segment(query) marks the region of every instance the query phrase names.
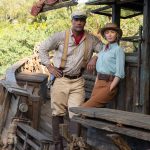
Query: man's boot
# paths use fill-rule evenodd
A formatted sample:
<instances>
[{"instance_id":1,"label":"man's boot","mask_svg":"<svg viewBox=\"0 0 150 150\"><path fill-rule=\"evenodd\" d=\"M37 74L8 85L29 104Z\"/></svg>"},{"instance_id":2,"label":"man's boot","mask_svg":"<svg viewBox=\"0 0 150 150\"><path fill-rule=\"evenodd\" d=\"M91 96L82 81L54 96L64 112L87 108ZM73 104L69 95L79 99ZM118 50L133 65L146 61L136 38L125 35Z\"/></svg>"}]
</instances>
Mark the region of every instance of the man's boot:
<instances>
[{"instance_id":1,"label":"man's boot","mask_svg":"<svg viewBox=\"0 0 150 150\"><path fill-rule=\"evenodd\" d=\"M64 116L53 116L52 119L52 130L53 136L54 150L63 150L63 139L59 132L59 124L62 124L64 122L63 117Z\"/></svg>"}]
</instances>

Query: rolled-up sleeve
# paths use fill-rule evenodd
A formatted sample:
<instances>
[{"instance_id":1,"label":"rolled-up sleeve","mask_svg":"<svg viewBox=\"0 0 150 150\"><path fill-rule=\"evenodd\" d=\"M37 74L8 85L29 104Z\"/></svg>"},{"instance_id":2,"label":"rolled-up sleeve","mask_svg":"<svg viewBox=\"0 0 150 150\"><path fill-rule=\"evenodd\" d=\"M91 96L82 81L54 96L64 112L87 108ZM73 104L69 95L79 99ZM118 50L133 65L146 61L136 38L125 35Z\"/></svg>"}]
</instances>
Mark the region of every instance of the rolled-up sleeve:
<instances>
[{"instance_id":1,"label":"rolled-up sleeve","mask_svg":"<svg viewBox=\"0 0 150 150\"><path fill-rule=\"evenodd\" d=\"M125 54L122 48L118 48L116 51L116 72L115 76L116 76L120 78L124 78L125 74Z\"/></svg>"},{"instance_id":2,"label":"rolled-up sleeve","mask_svg":"<svg viewBox=\"0 0 150 150\"><path fill-rule=\"evenodd\" d=\"M61 31L60 33L56 33L52 36L47 39L40 44L39 49L39 56L42 64L46 65L50 64L50 62L49 51L53 50L57 50L58 46L58 44L62 39L62 34L63 34Z\"/></svg>"}]
</instances>

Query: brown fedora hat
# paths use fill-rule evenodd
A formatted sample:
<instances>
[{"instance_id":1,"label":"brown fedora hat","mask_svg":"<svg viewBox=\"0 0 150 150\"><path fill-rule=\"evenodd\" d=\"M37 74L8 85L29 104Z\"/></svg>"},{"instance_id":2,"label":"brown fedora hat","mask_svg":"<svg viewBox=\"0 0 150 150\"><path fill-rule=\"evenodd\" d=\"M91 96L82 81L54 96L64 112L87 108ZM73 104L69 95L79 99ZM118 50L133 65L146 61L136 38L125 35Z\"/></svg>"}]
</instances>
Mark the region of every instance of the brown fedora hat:
<instances>
[{"instance_id":1,"label":"brown fedora hat","mask_svg":"<svg viewBox=\"0 0 150 150\"><path fill-rule=\"evenodd\" d=\"M101 35L104 37L105 37L104 34L106 30L112 30L116 31L119 35L119 40L121 38L123 33L121 29L117 27L117 25L113 23L107 23L100 31Z\"/></svg>"}]
</instances>

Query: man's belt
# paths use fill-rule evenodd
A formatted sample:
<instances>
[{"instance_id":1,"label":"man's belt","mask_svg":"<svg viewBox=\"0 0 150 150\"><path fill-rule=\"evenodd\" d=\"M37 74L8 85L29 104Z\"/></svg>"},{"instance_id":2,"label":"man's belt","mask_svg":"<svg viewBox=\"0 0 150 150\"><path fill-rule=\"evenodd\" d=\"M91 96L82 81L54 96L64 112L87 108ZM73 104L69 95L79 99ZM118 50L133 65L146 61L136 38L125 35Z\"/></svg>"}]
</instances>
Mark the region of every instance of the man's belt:
<instances>
[{"instance_id":1,"label":"man's belt","mask_svg":"<svg viewBox=\"0 0 150 150\"><path fill-rule=\"evenodd\" d=\"M112 75L98 73L98 79L100 80L113 81L113 79L116 77Z\"/></svg>"},{"instance_id":2,"label":"man's belt","mask_svg":"<svg viewBox=\"0 0 150 150\"><path fill-rule=\"evenodd\" d=\"M82 76L81 72L79 75L72 76L68 75L63 75L63 77L70 79L76 79Z\"/></svg>"}]
</instances>

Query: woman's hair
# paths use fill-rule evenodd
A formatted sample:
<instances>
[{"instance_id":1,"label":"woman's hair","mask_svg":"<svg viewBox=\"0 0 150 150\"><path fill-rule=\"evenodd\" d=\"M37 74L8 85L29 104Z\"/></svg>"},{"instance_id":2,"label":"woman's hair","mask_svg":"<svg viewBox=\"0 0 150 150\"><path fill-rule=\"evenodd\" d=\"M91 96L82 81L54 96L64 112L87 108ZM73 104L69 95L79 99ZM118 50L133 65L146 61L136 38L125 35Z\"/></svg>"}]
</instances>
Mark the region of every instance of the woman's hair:
<instances>
[{"instance_id":1,"label":"woman's hair","mask_svg":"<svg viewBox=\"0 0 150 150\"><path fill-rule=\"evenodd\" d=\"M115 41L118 42L119 42L120 38L119 34L117 34L119 33L115 31L115 30L112 30L116 32L116 37ZM105 33L105 32L109 30L109 29L105 31L104 33L104 37L106 40ZM100 33L100 32L99 31L99 33Z\"/></svg>"},{"instance_id":2,"label":"woman's hair","mask_svg":"<svg viewBox=\"0 0 150 150\"><path fill-rule=\"evenodd\" d=\"M120 37L119 33L112 29L112 30L116 32L116 42L119 42L120 38ZM99 29L97 33L98 34L100 34L102 38L103 37L106 41L105 35L104 33L104 37L101 35L101 29ZM104 32L105 33L107 30ZM108 28L108 30L109 30L109 29Z\"/></svg>"}]
</instances>

